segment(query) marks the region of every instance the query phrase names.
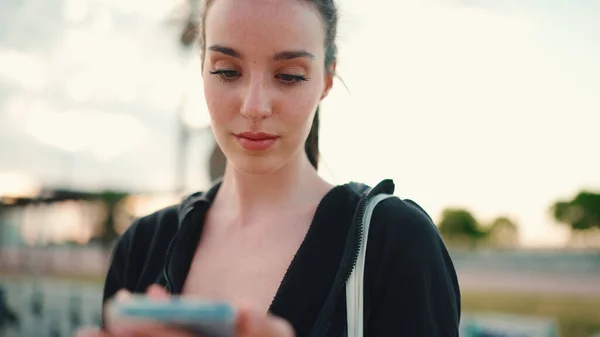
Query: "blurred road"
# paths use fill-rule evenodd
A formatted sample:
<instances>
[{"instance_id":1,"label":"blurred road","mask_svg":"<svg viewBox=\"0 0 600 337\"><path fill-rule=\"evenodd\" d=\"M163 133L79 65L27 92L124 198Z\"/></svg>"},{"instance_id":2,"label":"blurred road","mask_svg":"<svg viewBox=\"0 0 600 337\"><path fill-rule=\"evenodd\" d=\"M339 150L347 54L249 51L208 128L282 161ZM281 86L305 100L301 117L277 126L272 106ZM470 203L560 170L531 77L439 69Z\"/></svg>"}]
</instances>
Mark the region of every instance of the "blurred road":
<instances>
[{"instance_id":1,"label":"blurred road","mask_svg":"<svg viewBox=\"0 0 600 337\"><path fill-rule=\"evenodd\" d=\"M577 274L571 273L541 271L519 270L494 270L490 269L486 270L472 268L459 268L457 272L461 289L472 291L498 291L516 293L546 293L576 295L596 295L600 296L600 273Z\"/></svg>"}]
</instances>

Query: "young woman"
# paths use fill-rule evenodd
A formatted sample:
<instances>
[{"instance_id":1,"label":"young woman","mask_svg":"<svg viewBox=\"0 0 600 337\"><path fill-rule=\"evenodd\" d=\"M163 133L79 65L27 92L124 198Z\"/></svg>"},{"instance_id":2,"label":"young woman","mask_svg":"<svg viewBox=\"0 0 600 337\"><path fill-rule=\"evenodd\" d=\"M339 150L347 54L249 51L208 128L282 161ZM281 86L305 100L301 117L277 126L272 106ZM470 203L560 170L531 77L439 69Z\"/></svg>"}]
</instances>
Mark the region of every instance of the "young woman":
<instances>
[{"instance_id":1,"label":"young woman","mask_svg":"<svg viewBox=\"0 0 600 337\"><path fill-rule=\"evenodd\" d=\"M344 336L346 325L345 281L350 273L358 247L357 212L361 205L361 194L351 184L332 186L317 174L318 152L318 106L332 87L337 55L335 43L337 13L333 0L210 0L205 3L200 34L205 95L215 137L227 160L224 178L207 191L190 196L179 205L164 209L136 221L118 242L106 280L104 296L108 300L118 293L147 293L151 296L166 297L172 294L227 301L241 308L237 336ZM365 336L424 336L457 336L460 313L460 293L453 264L436 228L425 212L411 203L391 197L377 206L372 217L365 271ZM82 334L102 336L188 336L183 332L156 326L110 326L102 330ZM385 180L374 188L374 192L393 193L393 182ZM386 62L374 54L376 62Z\"/></svg>"}]
</instances>

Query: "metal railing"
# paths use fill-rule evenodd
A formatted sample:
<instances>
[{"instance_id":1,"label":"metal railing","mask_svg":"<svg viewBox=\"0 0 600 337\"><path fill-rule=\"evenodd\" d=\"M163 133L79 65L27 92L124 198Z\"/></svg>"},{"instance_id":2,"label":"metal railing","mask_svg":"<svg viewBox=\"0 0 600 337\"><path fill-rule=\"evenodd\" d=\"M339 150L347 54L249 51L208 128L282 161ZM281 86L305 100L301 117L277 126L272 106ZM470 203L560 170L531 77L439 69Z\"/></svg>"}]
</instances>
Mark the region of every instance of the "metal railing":
<instances>
[{"instance_id":1,"label":"metal railing","mask_svg":"<svg viewBox=\"0 0 600 337\"><path fill-rule=\"evenodd\" d=\"M0 280L0 327L0 337L62 337L73 336L76 329L83 326L100 325L101 313L102 285L89 285L72 282L63 282L48 280L37 280L33 281L13 280L8 281Z\"/></svg>"}]
</instances>

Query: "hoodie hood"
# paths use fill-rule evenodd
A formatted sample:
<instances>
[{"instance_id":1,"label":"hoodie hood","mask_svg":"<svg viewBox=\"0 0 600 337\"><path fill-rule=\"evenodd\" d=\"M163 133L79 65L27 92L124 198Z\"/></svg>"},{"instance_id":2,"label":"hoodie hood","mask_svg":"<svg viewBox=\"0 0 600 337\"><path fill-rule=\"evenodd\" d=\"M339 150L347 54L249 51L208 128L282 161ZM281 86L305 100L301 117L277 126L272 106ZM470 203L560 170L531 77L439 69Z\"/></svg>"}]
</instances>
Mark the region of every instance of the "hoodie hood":
<instances>
[{"instance_id":1,"label":"hoodie hood","mask_svg":"<svg viewBox=\"0 0 600 337\"><path fill-rule=\"evenodd\" d=\"M222 179L219 179L212 183L211 187L206 191L201 191L193 193L183 198L181 202L178 207L178 223L179 227L181 227L184 217L196 207L201 204L205 204L210 205L214 199L214 195L215 196L222 183Z\"/></svg>"},{"instance_id":2,"label":"hoodie hood","mask_svg":"<svg viewBox=\"0 0 600 337\"><path fill-rule=\"evenodd\" d=\"M202 191L196 192L184 197L178 208L178 222L180 228L184 218L184 217L196 207L201 204L210 205L212 202L222 183L222 179L218 179L212 183L211 187L206 191ZM371 187L367 185L355 182L350 182L345 185L359 195L368 192L371 194L377 194L381 193L392 194L394 193L395 187L393 180L389 179L384 179L375 186Z\"/></svg>"}]
</instances>

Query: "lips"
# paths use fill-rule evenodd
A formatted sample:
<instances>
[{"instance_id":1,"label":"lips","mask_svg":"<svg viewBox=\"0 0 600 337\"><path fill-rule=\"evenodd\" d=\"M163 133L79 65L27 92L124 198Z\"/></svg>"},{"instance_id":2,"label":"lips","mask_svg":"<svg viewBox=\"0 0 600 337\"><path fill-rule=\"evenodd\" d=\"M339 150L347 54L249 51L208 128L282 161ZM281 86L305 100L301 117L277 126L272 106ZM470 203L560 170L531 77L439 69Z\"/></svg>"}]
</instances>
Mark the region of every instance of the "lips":
<instances>
[{"instance_id":1,"label":"lips","mask_svg":"<svg viewBox=\"0 0 600 337\"><path fill-rule=\"evenodd\" d=\"M245 149L249 151L265 151L276 143L279 138L277 135L261 132L242 132L234 135L239 144Z\"/></svg>"},{"instance_id":2,"label":"lips","mask_svg":"<svg viewBox=\"0 0 600 337\"><path fill-rule=\"evenodd\" d=\"M246 139L258 141L278 138L277 136L272 134L261 132L245 132L237 134L236 135L237 137L246 138Z\"/></svg>"}]
</instances>

